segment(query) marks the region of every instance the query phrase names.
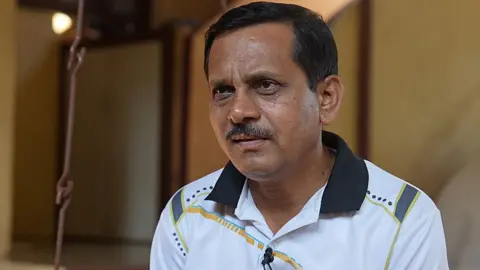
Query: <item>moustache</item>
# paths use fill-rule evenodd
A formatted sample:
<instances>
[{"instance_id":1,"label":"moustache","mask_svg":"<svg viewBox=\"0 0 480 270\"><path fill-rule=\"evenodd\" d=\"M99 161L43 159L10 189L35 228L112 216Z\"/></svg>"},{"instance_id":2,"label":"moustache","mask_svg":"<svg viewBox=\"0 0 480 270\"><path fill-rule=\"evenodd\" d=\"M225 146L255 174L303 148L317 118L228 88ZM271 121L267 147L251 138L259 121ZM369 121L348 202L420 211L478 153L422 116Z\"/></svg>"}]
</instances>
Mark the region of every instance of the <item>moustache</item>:
<instances>
[{"instance_id":1,"label":"moustache","mask_svg":"<svg viewBox=\"0 0 480 270\"><path fill-rule=\"evenodd\" d=\"M260 128L250 124L236 124L238 125L234 125L230 131L225 136L227 140L231 140L232 137L238 135L243 135L252 137L256 137L264 139L268 139L272 137L273 134L268 130L266 129Z\"/></svg>"}]
</instances>

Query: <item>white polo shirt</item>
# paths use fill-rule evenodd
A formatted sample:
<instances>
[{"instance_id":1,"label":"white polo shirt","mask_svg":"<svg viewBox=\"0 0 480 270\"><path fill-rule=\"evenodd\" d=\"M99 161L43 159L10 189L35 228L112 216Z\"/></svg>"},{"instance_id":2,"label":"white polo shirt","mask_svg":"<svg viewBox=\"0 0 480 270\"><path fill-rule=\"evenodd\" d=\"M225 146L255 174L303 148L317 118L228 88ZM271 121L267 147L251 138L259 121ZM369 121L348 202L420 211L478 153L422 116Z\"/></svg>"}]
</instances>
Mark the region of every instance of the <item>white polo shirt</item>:
<instances>
[{"instance_id":1,"label":"white polo shirt","mask_svg":"<svg viewBox=\"0 0 480 270\"><path fill-rule=\"evenodd\" d=\"M312 196L299 214L292 219L275 235L270 230L253 200L245 178L230 161L224 168L187 185L174 195L162 213L152 244L150 270L245 270L264 269L261 263L267 246L273 248L274 260L270 265L273 270L301 269L316 270L322 269L369 270L383 269L414 270L418 269L433 270L449 269L440 212L430 198L417 188L390 174L371 163L355 156L342 139L333 133L323 132L323 143L336 151L336 160L327 185Z\"/></svg>"}]
</instances>

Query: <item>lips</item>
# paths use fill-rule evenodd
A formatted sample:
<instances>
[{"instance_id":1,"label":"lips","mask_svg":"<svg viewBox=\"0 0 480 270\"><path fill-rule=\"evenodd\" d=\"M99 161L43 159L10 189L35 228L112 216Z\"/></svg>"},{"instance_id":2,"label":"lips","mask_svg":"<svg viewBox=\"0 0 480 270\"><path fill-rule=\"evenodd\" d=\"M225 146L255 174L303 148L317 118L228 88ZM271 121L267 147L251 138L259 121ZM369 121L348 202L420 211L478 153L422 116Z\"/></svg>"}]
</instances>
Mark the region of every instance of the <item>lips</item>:
<instances>
[{"instance_id":1,"label":"lips","mask_svg":"<svg viewBox=\"0 0 480 270\"><path fill-rule=\"evenodd\" d=\"M232 142L237 143L253 141L260 140L264 140L264 138L253 136L251 136L243 134L238 134L240 135L235 135L231 137Z\"/></svg>"},{"instance_id":2,"label":"lips","mask_svg":"<svg viewBox=\"0 0 480 270\"><path fill-rule=\"evenodd\" d=\"M243 152L260 151L268 141L266 138L259 137L242 134L243 135L235 135L230 138L232 143L237 147Z\"/></svg>"}]
</instances>

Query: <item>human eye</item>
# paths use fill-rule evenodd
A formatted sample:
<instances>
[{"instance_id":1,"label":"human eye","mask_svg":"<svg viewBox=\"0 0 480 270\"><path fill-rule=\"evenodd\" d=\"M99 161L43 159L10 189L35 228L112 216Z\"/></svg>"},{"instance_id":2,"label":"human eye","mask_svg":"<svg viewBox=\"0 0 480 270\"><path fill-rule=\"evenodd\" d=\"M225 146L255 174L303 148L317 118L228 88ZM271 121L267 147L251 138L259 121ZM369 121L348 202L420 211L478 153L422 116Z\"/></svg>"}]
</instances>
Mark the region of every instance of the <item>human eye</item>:
<instances>
[{"instance_id":1,"label":"human eye","mask_svg":"<svg viewBox=\"0 0 480 270\"><path fill-rule=\"evenodd\" d=\"M270 94L275 94L279 89L280 84L272 80L268 79L263 79L257 82L253 85L256 90L261 94L269 95Z\"/></svg>"},{"instance_id":2,"label":"human eye","mask_svg":"<svg viewBox=\"0 0 480 270\"><path fill-rule=\"evenodd\" d=\"M229 97L235 93L235 91L234 87L230 86L220 86L212 89L212 95L215 100L218 101L225 99Z\"/></svg>"}]
</instances>

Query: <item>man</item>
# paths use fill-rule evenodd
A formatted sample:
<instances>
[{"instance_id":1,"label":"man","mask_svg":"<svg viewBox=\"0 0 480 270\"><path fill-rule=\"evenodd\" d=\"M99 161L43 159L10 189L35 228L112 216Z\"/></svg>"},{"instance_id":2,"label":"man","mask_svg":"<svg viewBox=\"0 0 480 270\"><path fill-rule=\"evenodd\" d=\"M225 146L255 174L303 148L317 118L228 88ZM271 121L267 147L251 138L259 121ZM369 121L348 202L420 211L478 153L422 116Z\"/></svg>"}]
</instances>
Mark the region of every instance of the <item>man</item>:
<instances>
[{"instance_id":1,"label":"man","mask_svg":"<svg viewBox=\"0 0 480 270\"><path fill-rule=\"evenodd\" d=\"M205 72L211 91L210 114L211 124L221 147L231 161L225 167L186 186L174 195L163 212L156 231L151 252L151 270L200 269L212 270L221 269L346 269L350 270L397 269L448 269L443 231L440 214L434 204L422 191L368 162L356 157L339 136L322 130L336 118L342 100L343 87L338 74L336 45L330 30L317 14L300 6L274 3L256 2L230 10L209 28L205 42Z\"/></svg>"}]
</instances>

